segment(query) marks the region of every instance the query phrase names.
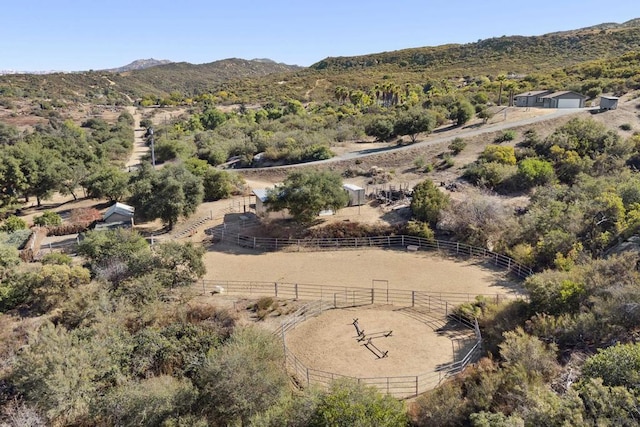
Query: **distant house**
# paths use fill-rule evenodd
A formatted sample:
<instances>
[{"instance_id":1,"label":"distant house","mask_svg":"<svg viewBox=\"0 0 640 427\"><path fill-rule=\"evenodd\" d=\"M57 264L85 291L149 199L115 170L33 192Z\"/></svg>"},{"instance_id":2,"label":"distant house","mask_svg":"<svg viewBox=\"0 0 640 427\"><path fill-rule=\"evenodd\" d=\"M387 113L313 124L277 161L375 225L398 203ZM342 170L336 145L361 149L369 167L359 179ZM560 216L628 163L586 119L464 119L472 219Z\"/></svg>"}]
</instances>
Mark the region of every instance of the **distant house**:
<instances>
[{"instance_id":1,"label":"distant house","mask_svg":"<svg viewBox=\"0 0 640 427\"><path fill-rule=\"evenodd\" d=\"M619 99L618 97L608 96L601 96L600 99L600 110L612 110L617 109Z\"/></svg>"},{"instance_id":2,"label":"distant house","mask_svg":"<svg viewBox=\"0 0 640 427\"><path fill-rule=\"evenodd\" d=\"M553 92L549 90L540 90L538 91L532 91L519 94L514 97L514 105L517 107L543 107L543 103L542 96L548 95Z\"/></svg>"},{"instance_id":3,"label":"distant house","mask_svg":"<svg viewBox=\"0 0 640 427\"><path fill-rule=\"evenodd\" d=\"M366 201L365 190L362 188L353 184L343 184L343 188L347 191L349 197L348 206L359 206L365 204Z\"/></svg>"},{"instance_id":4,"label":"distant house","mask_svg":"<svg viewBox=\"0 0 640 427\"><path fill-rule=\"evenodd\" d=\"M106 211L103 216L103 223L108 224L123 223L129 226L133 226L134 211L135 211L134 207L121 203L117 202L110 206Z\"/></svg>"},{"instance_id":5,"label":"distant house","mask_svg":"<svg viewBox=\"0 0 640 427\"><path fill-rule=\"evenodd\" d=\"M543 108L584 108L587 97L576 92L570 91L561 91L541 96L543 103Z\"/></svg>"}]
</instances>

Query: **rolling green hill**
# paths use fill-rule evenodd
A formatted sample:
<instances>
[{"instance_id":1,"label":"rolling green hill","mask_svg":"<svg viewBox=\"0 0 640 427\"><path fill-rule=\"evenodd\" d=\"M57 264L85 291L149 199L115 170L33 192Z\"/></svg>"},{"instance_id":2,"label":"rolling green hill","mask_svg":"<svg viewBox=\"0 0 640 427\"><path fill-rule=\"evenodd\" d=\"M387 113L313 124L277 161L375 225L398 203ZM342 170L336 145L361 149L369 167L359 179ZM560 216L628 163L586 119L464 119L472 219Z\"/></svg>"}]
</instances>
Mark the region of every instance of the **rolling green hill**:
<instances>
[{"instance_id":1,"label":"rolling green hill","mask_svg":"<svg viewBox=\"0 0 640 427\"><path fill-rule=\"evenodd\" d=\"M375 68L384 68L391 71L406 68L414 70L425 70L438 75L445 73L449 76L506 73L519 75L561 67L599 58L614 57L640 48L640 21L635 20L622 24L608 24L576 30L529 37L515 36L492 38L462 45L456 44L408 49L361 56L326 58L310 67L319 70L341 70Z\"/></svg>"},{"instance_id":2,"label":"rolling green hill","mask_svg":"<svg viewBox=\"0 0 640 427\"><path fill-rule=\"evenodd\" d=\"M103 103L130 103L145 96L164 98L175 92L187 97L224 91L233 95L225 101L250 103L280 100L290 98L306 101L325 101L332 98L336 85L367 91L384 80L390 80L397 84L425 84L428 80L448 79L452 80L483 76L495 77L503 73L518 78L530 75L548 75L589 61L613 59L634 51L640 51L640 18L621 24L607 23L587 28L536 36L505 36L483 40L473 43L416 48L351 57L328 57L307 68L280 64L267 60L227 59L206 64L172 63L139 70L117 73L102 71L40 75L0 75L0 95L20 97L63 99L73 101L82 100ZM559 84L578 84L560 79L554 81Z\"/></svg>"},{"instance_id":3,"label":"rolling green hill","mask_svg":"<svg viewBox=\"0 0 640 427\"><path fill-rule=\"evenodd\" d=\"M299 69L301 67L282 64L267 60L248 60L233 58L205 64L173 63L137 70L114 74L108 70L71 73L57 73L41 75L29 74L16 74L0 76L0 94L8 97L57 98L71 101L90 100L103 103L130 103L135 99L145 95L166 96L172 92L179 92L185 94L196 94L213 90L227 79L249 77L255 78L278 72L287 72Z\"/></svg>"}]
</instances>

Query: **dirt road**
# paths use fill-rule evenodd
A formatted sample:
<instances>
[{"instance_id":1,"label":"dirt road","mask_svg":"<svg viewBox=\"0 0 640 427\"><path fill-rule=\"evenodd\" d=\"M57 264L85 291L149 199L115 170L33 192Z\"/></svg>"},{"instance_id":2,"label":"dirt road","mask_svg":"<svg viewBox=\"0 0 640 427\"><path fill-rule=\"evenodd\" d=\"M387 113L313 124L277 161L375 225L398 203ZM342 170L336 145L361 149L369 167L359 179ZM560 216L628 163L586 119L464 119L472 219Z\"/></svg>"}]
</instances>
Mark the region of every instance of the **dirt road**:
<instances>
[{"instance_id":1,"label":"dirt road","mask_svg":"<svg viewBox=\"0 0 640 427\"><path fill-rule=\"evenodd\" d=\"M134 117L134 149L125 165L127 169L135 166L141 163L141 161L149 152L149 148L146 144L144 137L146 130L140 127L141 115L140 111L136 107L130 106L126 109Z\"/></svg>"},{"instance_id":2,"label":"dirt road","mask_svg":"<svg viewBox=\"0 0 640 427\"><path fill-rule=\"evenodd\" d=\"M510 107L497 115L498 118L505 117L502 121L486 125L474 124L461 129L457 128L448 128L441 130L436 130L426 138L413 144L397 146L399 145L379 144L374 148L368 147L362 150L345 152L326 160L289 165L266 167L268 168L252 168L251 171L267 170L272 169L285 169L295 167L301 167L331 163L377 155L378 154L403 151L408 150L414 150L418 148L449 142L456 138L469 138L485 134L509 129L555 119L563 116L582 113L591 109L589 108L561 109L556 109L551 112L547 109L539 111L541 114L517 120L508 120L509 112L514 112L519 111L514 107ZM449 132L449 129L458 131L455 132Z\"/></svg>"}]
</instances>

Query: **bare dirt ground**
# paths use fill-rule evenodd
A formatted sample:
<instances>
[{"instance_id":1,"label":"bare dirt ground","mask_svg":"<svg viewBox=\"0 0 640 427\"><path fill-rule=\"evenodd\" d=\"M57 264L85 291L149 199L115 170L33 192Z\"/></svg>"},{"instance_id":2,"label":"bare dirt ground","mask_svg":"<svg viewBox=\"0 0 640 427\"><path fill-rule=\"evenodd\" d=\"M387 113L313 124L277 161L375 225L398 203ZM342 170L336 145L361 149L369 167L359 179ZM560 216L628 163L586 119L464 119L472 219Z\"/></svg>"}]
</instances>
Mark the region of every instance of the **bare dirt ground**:
<instances>
[{"instance_id":1,"label":"bare dirt ground","mask_svg":"<svg viewBox=\"0 0 640 427\"><path fill-rule=\"evenodd\" d=\"M440 256L430 252L410 252L374 248L361 250L342 250L323 252L275 252L263 253L222 244L214 244L205 255L207 270L206 279L221 281L257 281L331 285L370 288L373 280L386 280L390 289L401 289L440 293L455 293L468 294L471 300L477 294L488 295L518 293L521 289L518 283L510 279L503 271L494 269L482 260Z\"/></svg>"},{"instance_id":2,"label":"bare dirt ground","mask_svg":"<svg viewBox=\"0 0 640 427\"><path fill-rule=\"evenodd\" d=\"M140 110L134 107L127 107L127 111L134 117L134 149L124 166L128 168L139 164L144 157L148 154L150 150L144 138L147 130L140 127L140 123L142 116Z\"/></svg>"},{"instance_id":3,"label":"bare dirt ground","mask_svg":"<svg viewBox=\"0 0 640 427\"><path fill-rule=\"evenodd\" d=\"M437 332L418 320L408 315L400 309L389 306L372 306L368 307L325 311L320 316L307 320L286 334L286 346L308 368L359 378L414 376L433 372L440 366L462 358L473 344L473 331L458 329L444 330ZM353 324L354 319L358 319L359 326L368 334L375 336L379 333L391 331L391 336L378 336L371 341L379 350L388 352L386 357L379 358L359 341L357 333Z\"/></svg>"}]
</instances>

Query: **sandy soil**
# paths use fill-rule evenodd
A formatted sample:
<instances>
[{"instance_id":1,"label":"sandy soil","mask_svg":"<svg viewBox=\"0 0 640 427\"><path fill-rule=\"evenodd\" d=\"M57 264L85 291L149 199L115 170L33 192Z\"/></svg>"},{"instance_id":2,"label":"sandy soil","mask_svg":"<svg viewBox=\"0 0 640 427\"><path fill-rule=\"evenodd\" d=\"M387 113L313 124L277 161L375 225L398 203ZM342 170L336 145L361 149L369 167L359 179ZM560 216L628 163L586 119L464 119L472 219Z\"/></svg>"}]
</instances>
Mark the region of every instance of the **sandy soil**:
<instances>
[{"instance_id":1,"label":"sandy soil","mask_svg":"<svg viewBox=\"0 0 640 427\"><path fill-rule=\"evenodd\" d=\"M320 316L307 320L286 334L286 345L304 365L310 368L358 378L411 376L434 372L438 366L454 361L467 352L472 344L472 331L460 331L436 332L417 320L392 307L376 306L365 308L324 311ZM358 319L358 325L368 334L376 337L371 341L379 350L388 352L386 357L379 358L364 346L364 341L359 342L356 330L353 324L354 319ZM392 331L391 336L385 337L375 333Z\"/></svg>"},{"instance_id":2,"label":"sandy soil","mask_svg":"<svg viewBox=\"0 0 640 427\"><path fill-rule=\"evenodd\" d=\"M277 252L263 253L240 249L222 244L216 244L206 253L204 258L208 270L205 278L211 280L234 281L257 281L331 285L370 288L373 280L386 280L390 289L394 289L469 294L471 299L478 294L492 295L519 292L520 286L510 279L503 271L494 269L481 260L443 257L431 252L408 252L375 248L363 250L344 250L325 252Z\"/></svg>"}]
</instances>

